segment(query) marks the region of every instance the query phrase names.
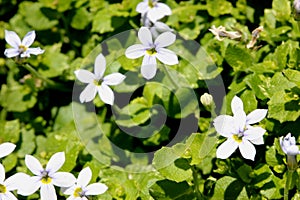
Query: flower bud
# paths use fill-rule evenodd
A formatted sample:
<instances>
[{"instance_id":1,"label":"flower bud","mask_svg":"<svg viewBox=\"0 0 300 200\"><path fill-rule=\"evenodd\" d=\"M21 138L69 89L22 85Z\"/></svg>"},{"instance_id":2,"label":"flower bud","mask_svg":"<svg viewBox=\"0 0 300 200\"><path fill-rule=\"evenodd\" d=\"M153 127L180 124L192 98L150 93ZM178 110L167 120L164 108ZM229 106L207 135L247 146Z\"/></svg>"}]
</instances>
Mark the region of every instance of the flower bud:
<instances>
[{"instance_id":1,"label":"flower bud","mask_svg":"<svg viewBox=\"0 0 300 200\"><path fill-rule=\"evenodd\" d=\"M204 93L200 98L201 103L206 107L210 107L213 103L213 99L212 95L208 94L209 93Z\"/></svg>"},{"instance_id":2,"label":"flower bud","mask_svg":"<svg viewBox=\"0 0 300 200\"><path fill-rule=\"evenodd\" d=\"M293 170L294 170L297 168L298 164L297 165L296 155L300 154L300 152L298 146L297 147L295 137L291 136L291 133L289 133L284 137L280 137L280 145L284 153L287 154L287 163L288 169Z\"/></svg>"},{"instance_id":3,"label":"flower bud","mask_svg":"<svg viewBox=\"0 0 300 200\"><path fill-rule=\"evenodd\" d=\"M294 18L296 21L300 21L300 0L294 0L293 6L294 10L293 13L294 11Z\"/></svg>"}]
</instances>

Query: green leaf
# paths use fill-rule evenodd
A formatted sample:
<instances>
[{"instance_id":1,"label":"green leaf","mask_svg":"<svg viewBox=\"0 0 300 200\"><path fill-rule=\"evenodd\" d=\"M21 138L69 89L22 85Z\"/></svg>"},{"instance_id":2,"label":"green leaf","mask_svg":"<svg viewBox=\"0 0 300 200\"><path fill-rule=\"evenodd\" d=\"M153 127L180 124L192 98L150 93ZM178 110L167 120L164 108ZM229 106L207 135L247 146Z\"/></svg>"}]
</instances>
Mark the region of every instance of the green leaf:
<instances>
[{"instance_id":1,"label":"green leaf","mask_svg":"<svg viewBox=\"0 0 300 200\"><path fill-rule=\"evenodd\" d=\"M247 71L247 69L253 65L254 58L251 55L247 50L248 49L239 47L236 45L229 44L226 50L225 57L225 59L230 66L232 67L234 71Z\"/></svg>"},{"instance_id":2,"label":"green leaf","mask_svg":"<svg viewBox=\"0 0 300 200\"><path fill-rule=\"evenodd\" d=\"M229 14L232 12L233 8L231 3L227 1L219 0L208 0L207 3L207 10L210 15L214 17L219 17L220 15Z\"/></svg>"},{"instance_id":3,"label":"green leaf","mask_svg":"<svg viewBox=\"0 0 300 200\"><path fill-rule=\"evenodd\" d=\"M299 88L300 86L300 72L296 70L289 69L285 69L283 72L283 73L287 79L291 82L295 83Z\"/></svg>"},{"instance_id":4,"label":"green leaf","mask_svg":"<svg viewBox=\"0 0 300 200\"><path fill-rule=\"evenodd\" d=\"M240 97L242 99L244 106L244 111L247 113L249 113L254 110L257 109L257 102L256 97L254 91L250 90L245 90Z\"/></svg>"},{"instance_id":5,"label":"green leaf","mask_svg":"<svg viewBox=\"0 0 300 200\"><path fill-rule=\"evenodd\" d=\"M10 142L15 144L19 141L20 133L20 123L18 119L14 120L5 122L4 130L5 131L0 133L0 143L6 142Z\"/></svg>"},{"instance_id":6,"label":"green leaf","mask_svg":"<svg viewBox=\"0 0 300 200\"><path fill-rule=\"evenodd\" d=\"M285 0L273 0L272 3L272 7L275 12L276 19L279 21L286 21L290 20L291 7L290 2L291 1Z\"/></svg>"},{"instance_id":7,"label":"green leaf","mask_svg":"<svg viewBox=\"0 0 300 200\"><path fill-rule=\"evenodd\" d=\"M73 18L72 17L71 26L75 29L81 30L85 29L85 28L91 21L91 16L89 12L88 12L86 8L80 8L78 9L77 9L75 14Z\"/></svg>"},{"instance_id":8,"label":"green leaf","mask_svg":"<svg viewBox=\"0 0 300 200\"><path fill-rule=\"evenodd\" d=\"M34 131L33 129L27 130L23 128L21 132L22 141L21 146L17 153L18 153L18 157L24 158L26 154L30 154L29 155L33 153L36 147L35 140L35 136Z\"/></svg>"}]
</instances>

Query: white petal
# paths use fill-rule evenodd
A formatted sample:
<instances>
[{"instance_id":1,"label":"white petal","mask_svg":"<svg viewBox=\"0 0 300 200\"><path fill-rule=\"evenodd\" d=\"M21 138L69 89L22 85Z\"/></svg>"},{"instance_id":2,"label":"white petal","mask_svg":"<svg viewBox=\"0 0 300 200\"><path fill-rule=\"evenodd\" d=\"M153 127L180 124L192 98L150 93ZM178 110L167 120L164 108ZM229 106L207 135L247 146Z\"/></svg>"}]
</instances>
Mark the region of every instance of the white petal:
<instances>
[{"instance_id":1,"label":"white petal","mask_svg":"<svg viewBox=\"0 0 300 200\"><path fill-rule=\"evenodd\" d=\"M41 187L40 193L41 199L42 200L57 200L57 197L55 189L53 185L51 184L43 184Z\"/></svg>"},{"instance_id":2,"label":"white petal","mask_svg":"<svg viewBox=\"0 0 300 200\"><path fill-rule=\"evenodd\" d=\"M59 152L52 155L52 156L48 162L46 166L46 171L49 172L49 176L50 176L60 169L64 163L65 161L65 153L63 152Z\"/></svg>"},{"instance_id":3,"label":"white petal","mask_svg":"<svg viewBox=\"0 0 300 200\"><path fill-rule=\"evenodd\" d=\"M28 51L26 51L22 53L19 55L23 58L30 57L30 55Z\"/></svg>"},{"instance_id":4,"label":"white petal","mask_svg":"<svg viewBox=\"0 0 300 200\"><path fill-rule=\"evenodd\" d=\"M22 187L23 184L27 184L30 178L30 176L24 173L17 173L13 175L5 180L5 183L7 190L12 191L12 190L16 190Z\"/></svg>"},{"instance_id":5,"label":"white petal","mask_svg":"<svg viewBox=\"0 0 300 200\"><path fill-rule=\"evenodd\" d=\"M144 0L144 2L141 2L137 5L136 10L137 12L143 14L147 12L149 8L148 4L148 0Z\"/></svg>"},{"instance_id":6,"label":"white petal","mask_svg":"<svg viewBox=\"0 0 300 200\"><path fill-rule=\"evenodd\" d=\"M4 166L0 163L0 183L3 183L5 179L5 170Z\"/></svg>"},{"instance_id":7,"label":"white petal","mask_svg":"<svg viewBox=\"0 0 300 200\"><path fill-rule=\"evenodd\" d=\"M92 177L92 172L90 168L88 167L87 167L82 170L80 172L78 176L77 183L78 184L82 187L86 187L90 181Z\"/></svg>"},{"instance_id":8,"label":"white petal","mask_svg":"<svg viewBox=\"0 0 300 200\"><path fill-rule=\"evenodd\" d=\"M94 67L94 72L97 79L98 80L103 77L103 75L106 69L106 61L104 56L102 56L104 55L100 53L96 58L95 60Z\"/></svg>"},{"instance_id":9,"label":"white petal","mask_svg":"<svg viewBox=\"0 0 300 200\"><path fill-rule=\"evenodd\" d=\"M82 200L82 198L78 197L69 196L66 200Z\"/></svg>"},{"instance_id":10,"label":"white petal","mask_svg":"<svg viewBox=\"0 0 300 200\"><path fill-rule=\"evenodd\" d=\"M174 43L176 39L176 35L170 32L165 32L161 34L156 38L156 39L154 43L157 49L158 48L169 46Z\"/></svg>"},{"instance_id":11,"label":"white petal","mask_svg":"<svg viewBox=\"0 0 300 200\"><path fill-rule=\"evenodd\" d=\"M147 27L141 27L138 32L138 37L142 44L147 47L151 47L153 44L153 42L151 32Z\"/></svg>"},{"instance_id":12,"label":"white petal","mask_svg":"<svg viewBox=\"0 0 300 200\"><path fill-rule=\"evenodd\" d=\"M229 157L237 148L238 147L238 143L231 138L228 138L226 141L219 146L216 152L217 158L225 159Z\"/></svg>"},{"instance_id":13,"label":"white petal","mask_svg":"<svg viewBox=\"0 0 300 200\"><path fill-rule=\"evenodd\" d=\"M174 30L169 27L169 26L162 22L157 21L157 22L154 23L154 26L157 31L161 32L165 32L169 31L170 32Z\"/></svg>"},{"instance_id":14,"label":"white petal","mask_svg":"<svg viewBox=\"0 0 300 200\"><path fill-rule=\"evenodd\" d=\"M173 65L178 64L178 58L176 54L172 51L164 48L159 48L159 50L157 50L157 54L156 55L157 59L158 59L163 63L169 65Z\"/></svg>"},{"instance_id":15,"label":"white petal","mask_svg":"<svg viewBox=\"0 0 300 200\"><path fill-rule=\"evenodd\" d=\"M6 199L9 200L18 200L11 192L7 192L6 194L5 192ZM4 198L1 200L6 200Z\"/></svg>"},{"instance_id":16,"label":"white petal","mask_svg":"<svg viewBox=\"0 0 300 200\"><path fill-rule=\"evenodd\" d=\"M18 49L21 44L21 41L18 35L13 31L9 31L5 30L5 39L7 43L16 49Z\"/></svg>"},{"instance_id":17,"label":"white petal","mask_svg":"<svg viewBox=\"0 0 300 200\"><path fill-rule=\"evenodd\" d=\"M243 103L241 99L239 97L235 96L234 96L231 102L231 106L232 112L235 116L235 114L240 112L241 110L244 111L243 108Z\"/></svg>"},{"instance_id":18,"label":"white petal","mask_svg":"<svg viewBox=\"0 0 300 200\"><path fill-rule=\"evenodd\" d=\"M108 75L103 78L104 84L109 85L117 85L121 83L126 77L122 74L118 73L115 73Z\"/></svg>"},{"instance_id":19,"label":"white petal","mask_svg":"<svg viewBox=\"0 0 300 200\"><path fill-rule=\"evenodd\" d=\"M31 31L27 33L24 37L22 41L22 46L23 44L26 48L27 47L31 46L34 41L36 36L35 31Z\"/></svg>"},{"instance_id":20,"label":"white petal","mask_svg":"<svg viewBox=\"0 0 300 200\"><path fill-rule=\"evenodd\" d=\"M239 144L239 149L241 153L244 158L249 159L254 161L255 156L256 152L256 150L253 144L252 144L247 140L243 138L242 142L240 143Z\"/></svg>"},{"instance_id":21,"label":"white petal","mask_svg":"<svg viewBox=\"0 0 300 200\"><path fill-rule=\"evenodd\" d=\"M41 175L41 172L44 171L44 170L40 162L34 157L30 155L26 155L25 158L25 163L28 169L34 174L38 176Z\"/></svg>"},{"instance_id":22,"label":"white petal","mask_svg":"<svg viewBox=\"0 0 300 200\"><path fill-rule=\"evenodd\" d=\"M171 15L171 10L166 4L162 3L157 3L155 7L154 7L148 11L147 16L152 22L155 22L160 19L167 15Z\"/></svg>"},{"instance_id":23,"label":"white petal","mask_svg":"<svg viewBox=\"0 0 300 200\"><path fill-rule=\"evenodd\" d=\"M63 194L69 195L73 195L74 192L77 187L78 189L78 187L75 183L73 186L69 187L64 187L61 189Z\"/></svg>"},{"instance_id":24,"label":"white petal","mask_svg":"<svg viewBox=\"0 0 300 200\"><path fill-rule=\"evenodd\" d=\"M299 154L300 154L299 149L299 147L295 145L291 145L293 146L289 146L287 149L287 150L286 154L290 156L295 156Z\"/></svg>"},{"instance_id":25,"label":"white petal","mask_svg":"<svg viewBox=\"0 0 300 200\"><path fill-rule=\"evenodd\" d=\"M103 194L108 188L105 184L99 183L95 183L93 184L92 184L86 187L85 190L86 188L86 193L84 194L89 195L96 195Z\"/></svg>"},{"instance_id":26,"label":"white petal","mask_svg":"<svg viewBox=\"0 0 300 200\"><path fill-rule=\"evenodd\" d=\"M214 119L213 124L217 132L221 135L225 137L230 137L235 131L233 124L234 124L234 118L232 116L226 115L220 115Z\"/></svg>"},{"instance_id":27,"label":"white petal","mask_svg":"<svg viewBox=\"0 0 300 200\"><path fill-rule=\"evenodd\" d=\"M92 83L96 78L96 76L92 73L89 71L81 69L77 70L74 72L78 80L79 80L84 83Z\"/></svg>"},{"instance_id":28,"label":"white petal","mask_svg":"<svg viewBox=\"0 0 300 200\"><path fill-rule=\"evenodd\" d=\"M58 172L52 175L53 186L54 185L61 187L69 187L75 184L76 180L76 179L73 174L66 172Z\"/></svg>"},{"instance_id":29,"label":"white petal","mask_svg":"<svg viewBox=\"0 0 300 200\"><path fill-rule=\"evenodd\" d=\"M6 142L7 143L2 143L0 146L0 158L4 157L8 155L13 152L16 146L16 145L12 143Z\"/></svg>"},{"instance_id":30,"label":"white petal","mask_svg":"<svg viewBox=\"0 0 300 200\"><path fill-rule=\"evenodd\" d=\"M10 49L5 49L4 55L9 58L18 56L20 53L18 49L12 48L8 48Z\"/></svg>"},{"instance_id":31,"label":"white petal","mask_svg":"<svg viewBox=\"0 0 300 200\"><path fill-rule=\"evenodd\" d=\"M79 98L81 103L92 101L95 97L97 92L97 88L95 84L93 83L89 83L86 87L81 93Z\"/></svg>"},{"instance_id":32,"label":"white petal","mask_svg":"<svg viewBox=\"0 0 300 200\"><path fill-rule=\"evenodd\" d=\"M252 143L256 145L259 145L264 144L264 140L263 137L261 137L251 140L251 144Z\"/></svg>"},{"instance_id":33,"label":"white petal","mask_svg":"<svg viewBox=\"0 0 300 200\"><path fill-rule=\"evenodd\" d=\"M244 133L244 137L243 138L251 141L256 139L261 138L266 131L266 130L260 127L250 127L252 128L248 128Z\"/></svg>"},{"instance_id":34,"label":"white petal","mask_svg":"<svg viewBox=\"0 0 300 200\"><path fill-rule=\"evenodd\" d=\"M143 45L139 44L134 44L136 45L133 45L127 48L125 52L126 57L131 59L135 59L140 57L144 55L145 55L146 49L147 48Z\"/></svg>"},{"instance_id":35,"label":"white petal","mask_svg":"<svg viewBox=\"0 0 300 200\"><path fill-rule=\"evenodd\" d=\"M44 53L45 50L43 50L39 47L35 47L37 48L28 48L26 52L26 53L30 54L37 55Z\"/></svg>"},{"instance_id":36,"label":"white petal","mask_svg":"<svg viewBox=\"0 0 300 200\"><path fill-rule=\"evenodd\" d=\"M113 105L114 101L114 94L110 87L102 83L100 87L97 87L98 93L99 95L101 100L105 103L111 105Z\"/></svg>"},{"instance_id":37,"label":"white petal","mask_svg":"<svg viewBox=\"0 0 300 200\"><path fill-rule=\"evenodd\" d=\"M30 177L30 178L26 180L26 183L20 184L17 192L19 193L17 194L20 194L24 196L28 196L34 193L40 188L42 184L40 180L41 178L37 176L33 176L35 177Z\"/></svg>"},{"instance_id":38,"label":"white petal","mask_svg":"<svg viewBox=\"0 0 300 200\"><path fill-rule=\"evenodd\" d=\"M268 110L266 109L257 109L248 114L246 120L247 120L246 123L249 124L253 124L258 122L265 118Z\"/></svg>"},{"instance_id":39,"label":"white petal","mask_svg":"<svg viewBox=\"0 0 300 200\"><path fill-rule=\"evenodd\" d=\"M148 79L148 80L153 78L155 76L157 68L156 58L155 56L151 56L147 54L146 54L143 59L142 65L141 68L141 73L144 78Z\"/></svg>"}]
</instances>

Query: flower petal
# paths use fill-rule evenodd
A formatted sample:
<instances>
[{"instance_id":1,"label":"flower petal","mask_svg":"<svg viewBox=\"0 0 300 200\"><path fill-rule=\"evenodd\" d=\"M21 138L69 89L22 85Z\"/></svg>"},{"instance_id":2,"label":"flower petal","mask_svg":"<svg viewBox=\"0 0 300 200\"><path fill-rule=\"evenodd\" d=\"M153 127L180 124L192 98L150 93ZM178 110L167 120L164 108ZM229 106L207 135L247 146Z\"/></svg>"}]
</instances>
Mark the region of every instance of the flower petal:
<instances>
[{"instance_id":1,"label":"flower petal","mask_svg":"<svg viewBox=\"0 0 300 200\"><path fill-rule=\"evenodd\" d=\"M136 8L136 11L139 13L143 14L147 12L149 8L148 4L148 0L144 0L144 1L139 3Z\"/></svg>"},{"instance_id":2,"label":"flower petal","mask_svg":"<svg viewBox=\"0 0 300 200\"><path fill-rule=\"evenodd\" d=\"M117 85L121 83L121 82L127 77L120 73L113 73L109 75L108 75L103 78L103 83L107 85Z\"/></svg>"},{"instance_id":3,"label":"flower petal","mask_svg":"<svg viewBox=\"0 0 300 200\"><path fill-rule=\"evenodd\" d=\"M141 27L138 32L138 37L142 44L147 47L151 47L153 44L152 36L150 30L146 27Z\"/></svg>"},{"instance_id":4,"label":"flower petal","mask_svg":"<svg viewBox=\"0 0 300 200\"><path fill-rule=\"evenodd\" d=\"M86 187L90 181L92 177L92 172L90 168L88 167L87 167L82 170L80 172L78 176L77 183L79 185L82 187Z\"/></svg>"},{"instance_id":5,"label":"flower petal","mask_svg":"<svg viewBox=\"0 0 300 200\"><path fill-rule=\"evenodd\" d=\"M23 184L27 184L30 178L30 176L24 173L17 173L13 175L5 180L5 183L7 190L12 191L12 190L16 190L22 187Z\"/></svg>"},{"instance_id":6,"label":"flower petal","mask_svg":"<svg viewBox=\"0 0 300 200\"><path fill-rule=\"evenodd\" d=\"M246 122L248 124L253 124L259 122L264 118L265 118L268 110L266 109L257 109L253 111L247 115Z\"/></svg>"},{"instance_id":7,"label":"flower petal","mask_svg":"<svg viewBox=\"0 0 300 200\"><path fill-rule=\"evenodd\" d=\"M16 147L16 145L12 143L6 142L7 143L2 143L0 146L0 158L4 157L8 155L13 152Z\"/></svg>"},{"instance_id":8,"label":"flower petal","mask_svg":"<svg viewBox=\"0 0 300 200\"><path fill-rule=\"evenodd\" d=\"M94 71L96 79L98 80L103 77L103 75L106 69L106 62L105 58L101 52L96 58L95 60L94 67Z\"/></svg>"},{"instance_id":9,"label":"flower petal","mask_svg":"<svg viewBox=\"0 0 300 200\"><path fill-rule=\"evenodd\" d=\"M5 39L7 43L16 49L18 49L21 44L21 41L18 35L13 31L9 31L5 30Z\"/></svg>"},{"instance_id":10,"label":"flower petal","mask_svg":"<svg viewBox=\"0 0 300 200\"><path fill-rule=\"evenodd\" d=\"M45 50L43 50L39 47L35 47L37 48L28 48L26 52L26 53L30 54L37 55L44 53Z\"/></svg>"},{"instance_id":11,"label":"flower petal","mask_svg":"<svg viewBox=\"0 0 300 200\"><path fill-rule=\"evenodd\" d=\"M34 174L38 176L41 175L41 172L44 171L44 170L40 162L34 157L30 155L26 155L25 158L25 163L28 169Z\"/></svg>"},{"instance_id":12,"label":"flower petal","mask_svg":"<svg viewBox=\"0 0 300 200\"><path fill-rule=\"evenodd\" d=\"M61 187L69 187L75 184L76 180L76 179L73 174L66 172L58 172L52 175L53 186L54 185Z\"/></svg>"},{"instance_id":13,"label":"flower petal","mask_svg":"<svg viewBox=\"0 0 300 200\"><path fill-rule=\"evenodd\" d=\"M108 188L105 184L99 183L95 183L90 185L89 185L85 188L86 190L85 194L88 195L96 195L103 194Z\"/></svg>"},{"instance_id":14,"label":"flower petal","mask_svg":"<svg viewBox=\"0 0 300 200\"><path fill-rule=\"evenodd\" d=\"M234 126L231 124L234 124L234 118L232 116L226 115L220 115L214 119L213 124L217 132L221 135L225 137L230 137L235 131Z\"/></svg>"},{"instance_id":15,"label":"flower petal","mask_svg":"<svg viewBox=\"0 0 300 200\"><path fill-rule=\"evenodd\" d=\"M241 99L239 97L235 96L234 96L231 102L231 106L232 112L235 116L235 114L241 112L239 111L244 111L243 107L243 103Z\"/></svg>"},{"instance_id":16,"label":"flower petal","mask_svg":"<svg viewBox=\"0 0 300 200\"><path fill-rule=\"evenodd\" d=\"M158 48L169 46L174 43L176 39L176 35L170 32L165 32L161 34L156 38L156 39L154 43L157 49Z\"/></svg>"},{"instance_id":17,"label":"flower petal","mask_svg":"<svg viewBox=\"0 0 300 200\"><path fill-rule=\"evenodd\" d=\"M240 143L239 144L239 149L241 153L244 158L249 159L254 161L255 156L256 152L256 150L253 144L251 144L248 140L243 138L242 142Z\"/></svg>"},{"instance_id":18,"label":"flower petal","mask_svg":"<svg viewBox=\"0 0 300 200\"><path fill-rule=\"evenodd\" d=\"M160 19L167 15L171 15L172 11L171 11L170 7L163 3L157 3L155 7L154 7L148 11L147 16L152 22L155 22Z\"/></svg>"},{"instance_id":19,"label":"flower petal","mask_svg":"<svg viewBox=\"0 0 300 200\"><path fill-rule=\"evenodd\" d=\"M157 59L158 59L163 63L169 65L173 65L178 64L178 58L176 54L172 51L168 49L163 48L159 48L159 50L158 50L156 55Z\"/></svg>"},{"instance_id":20,"label":"flower petal","mask_svg":"<svg viewBox=\"0 0 300 200\"><path fill-rule=\"evenodd\" d=\"M114 101L114 94L110 87L103 83L102 83L100 87L97 87L98 93L100 97L101 100L105 103L111 105L113 105Z\"/></svg>"},{"instance_id":21,"label":"flower petal","mask_svg":"<svg viewBox=\"0 0 300 200\"><path fill-rule=\"evenodd\" d=\"M34 41L36 36L35 31L31 31L27 33L24 37L22 41L22 46L23 44L26 48L27 47L31 46Z\"/></svg>"},{"instance_id":22,"label":"flower petal","mask_svg":"<svg viewBox=\"0 0 300 200\"><path fill-rule=\"evenodd\" d=\"M226 141L219 146L216 152L217 158L225 159L229 157L237 148L238 147L238 143L231 138L228 138Z\"/></svg>"},{"instance_id":23,"label":"flower petal","mask_svg":"<svg viewBox=\"0 0 300 200\"><path fill-rule=\"evenodd\" d=\"M75 183L73 186L69 187L62 187L61 190L63 194L69 195L73 195L76 188L78 188L78 187Z\"/></svg>"},{"instance_id":24,"label":"flower petal","mask_svg":"<svg viewBox=\"0 0 300 200\"><path fill-rule=\"evenodd\" d=\"M55 189L53 185L51 184L44 184L41 186L40 195L41 200L57 200L57 197Z\"/></svg>"},{"instance_id":25,"label":"flower petal","mask_svg":"<svg viewBox=\"0 0 300 200\"><path fill-rule=\"evenodd\" d=\"M157 22L154 23L154 26L157 31L162 32L167 32L167 31L171 32L174 30L172 29L166 24L162 22L157 21ZM176 40L176 35L175 38ZM175 43L175 40L174 41Z\"/></svg>"},{"instance_id":26,"label":"flower petal","mask_svg":"<svg viewBox=\"0 0 300 200\"><path fill-rule=\"evenodd\" d=\"M92 83L96 78L96 76L94 74L87 70L82 69L78 69L80 70L77 70L74 72L77 79L84 83Z\"/></svg>"},{"instance_id":27,"label":"flower petal","mask_svg":"<svg viewBox=\"0 0 300 200\"><path fill-rule=\"evenodd\" d=\"M50 176L56 172L61 168L65 161L65 153L63 152L59 152L54 154L53 154L48 162L46 166L46 170L49 174L49 176Z\"/></svg>"},{"instance_id":28,"label":"flower petal","mask_svg":"<svg viewBox=\"0 0 300 200\"><path fill-rule=\"evenodd\" d=\"M5 179L5 170L4 166L0 163L0 183L3 183Z\"/></svg>"},{"instance_id":29,"label":"flower petal","mask_svg":"<svg viewBox=\"0 0 300 200\"><path fill-rule=\"evenodd\" d=\"M266 130L260 127L251 127L247 129L244 133L244 134L243 138L251 141L256 139L261 138L266 131Z\"/></svg>"},{"instance_id":30,"label":"flower petal","mask_svg":"<svg viewBox=\"0 0 300 200\"><path fill-rule=\"evenodd\" d=\"M131 59L135 59L140 57L144 55L145 55L146 49L147 47L143 46L145 45L138 44L134 44L136 45L133 45L127 48L125 52L126 57Z\"/></svg>"},{"instance_id":31,"label":"flower petal","mask_svg":"<svg viewBox=\"0 0 300 200\"><path fill-rule=\"evenodd\" d=\"M263 137L261 137L251 140L251 144L252 143L256 145L260 145L264 144L264 140Z\"/></svg>"},{"instance_id":32,"label":"flower petal","mask_svg":"<svg viewBox=\"0 0 300 200\"><path fill-rule=\"evenodd\" d=\"M299 154L300 154L299 149L299 147L295 145L292 145L288 147L287 150L286 154L290 156L295 156Z\"/></svg>"},{"instance_id":33,"label":"flower petal","mask_svg":"<svg viewBox=\"0 0 300 200\"><path fill-rule=\"evenodd\" d=\"M5 49L4 54L5 56L9 58L18 56L20 53L18 49L12 48L8 48L10 49Z\"/></svg>"},{"instance_id":34,"label":"flower petal","mask_svg":"<svg viewBox=\"0 0 300 200\"><path fill-rule=\"evenodd\" d=\"M155 56L151 56L147 54L146 54L143 59L142 65L141 68L141 73L144 78L148 79L148 80L153 78L155 76L157 69L156 57Z\"/></svg>"},{"instance_id":35,"label":"flower petal","mask_svg":"<svg viewBox=\"0 0 300 200\"><path fill-rule=\"evenodd\" d=\"M94 83L89 83L86 87L81 93L79 97L81 103L92 101L95 97L97 92L97 88Z\"/></svg>"},{"instance_id":36,"label":"flower petal","mask_svg":"<svg viewBox=\"0 0 300 200\"><path fill-rule=\"evenodd\" d=\"M37 176L32 176L34 177L29 177L26 181L26 183L22 182L22 184L20 184L17 192L19 193L17 194L20 194L24 196L28 196L34 193L40 188L42 184L40 180L41 178Z\"/></svg>"},{"instance_id":37,"label":"flower petal","mask_svg":"<svg viewBox=\"0 0 300 200\"><path fill-rule=\"evenodd\" d=\"M6 199L3 198L2 200L19 200L10 192L6 192L5 195Z\"/></svg>"}]
</instances>

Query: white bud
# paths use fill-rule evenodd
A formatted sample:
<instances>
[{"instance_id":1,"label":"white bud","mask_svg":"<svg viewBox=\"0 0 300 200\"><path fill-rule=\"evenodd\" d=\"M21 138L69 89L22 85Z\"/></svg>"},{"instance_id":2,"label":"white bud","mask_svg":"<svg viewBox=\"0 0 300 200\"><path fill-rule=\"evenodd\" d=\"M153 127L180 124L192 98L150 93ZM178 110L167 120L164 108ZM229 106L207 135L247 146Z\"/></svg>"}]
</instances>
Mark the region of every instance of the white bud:
<instances>
[{"instance_id":1,"label":"white bud","mask_svg":"<svg viewBox=\"0 0 300 200\"><path fill-rule=\"evenodd\" d=\"M201 103L206 107L210 107L213 103L213 99L212 95L208 94L209 93L204 93L200 98Z\"/></svg>"}]
</instances>

